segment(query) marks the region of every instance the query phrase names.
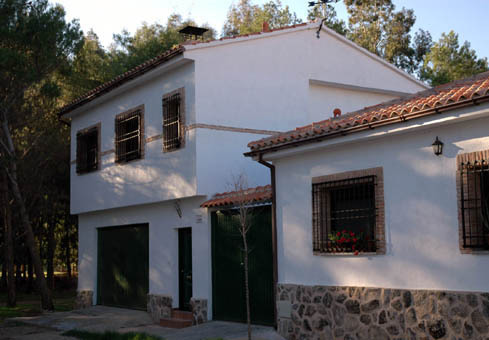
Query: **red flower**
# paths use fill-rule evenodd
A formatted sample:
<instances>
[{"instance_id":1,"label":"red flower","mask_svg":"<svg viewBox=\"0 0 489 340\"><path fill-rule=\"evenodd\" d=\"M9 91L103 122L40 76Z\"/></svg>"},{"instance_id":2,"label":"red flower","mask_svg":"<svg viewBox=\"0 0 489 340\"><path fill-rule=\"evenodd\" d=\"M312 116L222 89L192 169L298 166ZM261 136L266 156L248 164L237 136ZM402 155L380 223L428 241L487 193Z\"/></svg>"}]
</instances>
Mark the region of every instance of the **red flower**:
<instances>
[{"instance_id":1,"label":"red flower","mask_svg":"<svg viewBox=\"0 0 489 340\"><path fill-rule=\"evenodd\" d=\"M353 238L353 242L356 243L357 242L357 238Z\"/></svg>"},{"instance_id":2,"label":"red flower","mask_svg":"<svg viewBox=\"0 0 489 340\"><path fill-rule=\"evenodd\" d=\"M343 230L342 233L345 234L346 232L346 230Z\"/></svg>"},{"instance_id":3,"label":"red flower","mask_svg":"<svg viewBox=\"0 0 489 340\"><path fill-rule=\"evenodd\" d=\"M339 233L338 231L336 235L339 237L341 235L340 231Z\"/></svg>"},{"instance_id":4,"label":"red flower","mask_svg":"<svg viewBox=\"0 0 489 340\"><path fill-rule=\"evenodd\" d=\"M355 250L355 245L352 245L352 250Z\"/></svg>"},{"instance_id":5,"label":"red flower","mask_svg":"<svg viewBox=\"0 0 489 340\"><path fill-rule=\"evenodd\" d=\"M343 243L343 240L341 239L339 240L338 241L339 244Z\"/></svg>"},{"instance_id":6,"label":"red flower","mask_svg":"<svg viewBox=\"0 0 489 340\"><path fill-rule=\"evenodd\" d=\"M345 237L341 237L340 241L343 242L347 241L346 240Z\"/></svg>"},{"instance_id":7,"label":"red flower","mask_svg":"<svg viewBox=\"0 0 489 340\"><path fill-rule=\"evenodd\" d=\"M350 236L353 237L355 235L354 232L350 232Z\"/></svg>"},{"instance_id":8,"label":"red flower","mask_svg":"<svg viewBox=\"0 0 489 340\"><path fill-rule=\"evenodd\" d=\"M359 251L358 250L354 252L354 254L355 256L359 255Z\"/></svg>"}]
</instances>

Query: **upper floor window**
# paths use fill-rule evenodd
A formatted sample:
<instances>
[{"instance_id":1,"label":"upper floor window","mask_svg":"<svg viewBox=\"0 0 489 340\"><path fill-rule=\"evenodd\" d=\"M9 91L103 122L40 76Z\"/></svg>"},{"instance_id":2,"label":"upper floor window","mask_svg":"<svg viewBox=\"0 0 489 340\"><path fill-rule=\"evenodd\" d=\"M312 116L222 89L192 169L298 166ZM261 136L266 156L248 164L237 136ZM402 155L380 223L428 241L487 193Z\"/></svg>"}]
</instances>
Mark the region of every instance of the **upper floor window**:
<instances>
[{"instance_id":1,"label":"upper floor window","mask_svg":"<svg viewBox=\"0 0 489 340\"><path fill-rule=\"evenodd\" d=\"M95 126L78 132L76 136L77 145L76 154L76 172L79 174L85 173L97 170L99 166L99 126Z\"/></svg>"},{"instance_id":2,"label":"upper floor window","mask_svg":"<svg viewBox=\"0 0 489 340\"><path fill-rule=\"evenodd\" d=\"M143 128L143 107L139 107L116 116L115 123L115 148L116 154L115 161L120 163L142 158L144 137Z\"/></svg>"},{"instance_id":3,"label":"upper floor window","mask_svg":"<svg viewBox=\"0 0 489 340\"><path fill-rule=\"evenodd\" d=\"M461 237L462 248L469 249L489 250L489 164L485 154L489 152L480 152L461 155L462 160L458 156L459 164L459 197Z\"/></svg>"},{"instance_id":4,"label":"upper floor window","mask_svg":"<svg viewBox=\"0 0 489 340\"><path fill-rule=\"evenodd\" d=\"M369 169L354 172L332 175L313 179L312 192L313 238L313 251L317 253L352 253L356 255L362 252L374 252L383 253L384 228L383 215L383 190L379 190L379 172L382 186L381 169Z\"/></svg>"},{"instance_id":5,"label":"upper floor window","mask_svg":"<svg viewBox=\"0 0 489 340\"><path fill-rule=\"evenodd\" d=\"M176 150L182 147L184 142L184 125L183 118L184 118L183 111L183 89L181 89L164 96L163 99L163 151L166 152Z\"/></svg>"}]
</instances>

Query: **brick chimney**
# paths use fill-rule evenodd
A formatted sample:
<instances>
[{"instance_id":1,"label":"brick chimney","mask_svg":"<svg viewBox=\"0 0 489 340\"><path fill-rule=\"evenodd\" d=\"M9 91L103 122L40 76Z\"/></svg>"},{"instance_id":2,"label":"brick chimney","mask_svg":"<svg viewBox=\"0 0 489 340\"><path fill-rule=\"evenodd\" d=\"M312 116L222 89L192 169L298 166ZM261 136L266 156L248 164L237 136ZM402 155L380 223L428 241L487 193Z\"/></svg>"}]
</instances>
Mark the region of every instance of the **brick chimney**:
<instances>
[{"instance_id":1,"label":"brick chimney","mask_svg":"<svg viewBox=\"0 0 489 340\"><path fill-rule=\"evenodd\" d=\"M270 32L269 23L265 21L265 22L262 23L262 32Z\"/></svg>"},{"instance_id":2,"label":"brick chimney","mask_svg":"<svg viewBox=\"0 0 489 340\"><path fill-rule=\"evenodd\" d=\"M334 118L341 116L341 110L339 108L335 108L333 112L334 116Z\"/></svg>"}]
</instances>

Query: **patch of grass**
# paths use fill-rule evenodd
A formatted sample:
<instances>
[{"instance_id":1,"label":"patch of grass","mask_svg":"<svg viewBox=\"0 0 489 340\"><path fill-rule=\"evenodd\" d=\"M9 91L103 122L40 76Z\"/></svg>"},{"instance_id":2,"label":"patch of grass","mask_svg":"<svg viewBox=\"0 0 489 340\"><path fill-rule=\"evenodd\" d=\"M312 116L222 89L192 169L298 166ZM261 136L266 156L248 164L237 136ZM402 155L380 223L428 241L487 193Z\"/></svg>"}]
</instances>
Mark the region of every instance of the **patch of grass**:
<instances>
[{"instance_id":1,"label":"patch of grass","mask_svg":"<svg viewBox=\"0 0 489 340\"><path fill-rule=\"evenodd\" d=\"M39 295L32 293L34 294L17 294L17 307L11 308L5 306L6 294L2 294L0 300L0 322L7 318L39 315L41 313L40 304L40 299ZM53 300L55 311L60 312L72 310L73 308L76 295L76 291L70 290L72 291L53 292Z\"/></svg>"},{"instance_id":2,"label":"patch of grass","mask_svg":"<svg viewBox=\"0 0 489 340\"><path fill-rule=\"evenodd\" d=\"M132 333L134 332L122 334L115 332L106 331L105 333L99 333L77 330L71 330L61 334L64 336L68 336L73 337L84 340L165 340L159 337L150 335L143 333Z\"/></svg>"}]
</instances>

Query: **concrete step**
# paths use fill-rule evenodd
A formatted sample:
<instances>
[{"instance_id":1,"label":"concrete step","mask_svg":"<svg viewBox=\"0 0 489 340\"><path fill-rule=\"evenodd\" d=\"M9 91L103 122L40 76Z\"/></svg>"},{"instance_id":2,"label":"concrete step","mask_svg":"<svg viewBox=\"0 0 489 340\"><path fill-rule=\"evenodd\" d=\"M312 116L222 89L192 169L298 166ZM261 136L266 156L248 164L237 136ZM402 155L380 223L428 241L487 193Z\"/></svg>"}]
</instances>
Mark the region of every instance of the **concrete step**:
<instances>
[{"instance_id":1,"label":"concrete step","mask_svg":"<svg viewBox=\"0 0 489 340\"><path fill-rule=\"evenodd\" d=\"M192 321L193 320L193 316L192 312L179 310L177 309L172 309L171 314L171 318L173 319L188 320Z\"/></svg>"},{"instance_id":2,"label":"concrete step","mask_svg":"<svg viewBox=\"0 0 489 340\"><path fill-rule=\"evenodd\" d=\"M180 329L182 328L191 327L192 325L192 320L190 320L171 318L173 319L160 319L160 326L168 328Z\"/></svg>"}]
</instances>

